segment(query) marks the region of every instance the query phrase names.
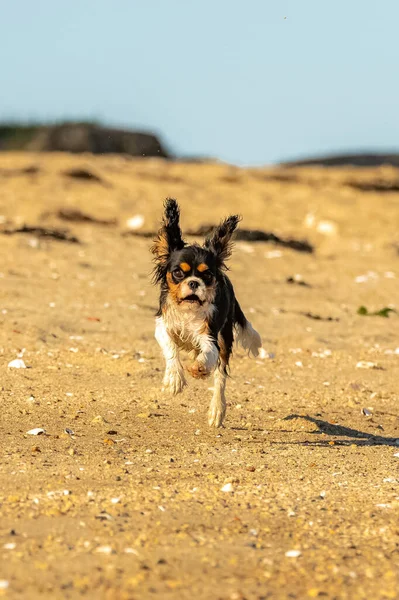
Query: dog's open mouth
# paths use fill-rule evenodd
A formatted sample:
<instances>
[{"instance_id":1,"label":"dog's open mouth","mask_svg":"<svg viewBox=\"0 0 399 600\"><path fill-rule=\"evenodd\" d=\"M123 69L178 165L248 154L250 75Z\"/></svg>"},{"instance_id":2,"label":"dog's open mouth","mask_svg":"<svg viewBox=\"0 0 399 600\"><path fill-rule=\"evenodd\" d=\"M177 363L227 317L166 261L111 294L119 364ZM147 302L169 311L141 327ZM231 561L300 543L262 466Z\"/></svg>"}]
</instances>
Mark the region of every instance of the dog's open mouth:
<instances>
[{"instance_id":1,"label":"dog's open mouth","mask_svg":"<svg viewBox=\"0 0 399 600\"><path fill-rule=\"evenodd\" d=\"M198 297L196 294L190 294L182 299L182 302L193 303L193 304L196 303L200 305L204 304L203 303Z\"/></svg>"}]
</instances>

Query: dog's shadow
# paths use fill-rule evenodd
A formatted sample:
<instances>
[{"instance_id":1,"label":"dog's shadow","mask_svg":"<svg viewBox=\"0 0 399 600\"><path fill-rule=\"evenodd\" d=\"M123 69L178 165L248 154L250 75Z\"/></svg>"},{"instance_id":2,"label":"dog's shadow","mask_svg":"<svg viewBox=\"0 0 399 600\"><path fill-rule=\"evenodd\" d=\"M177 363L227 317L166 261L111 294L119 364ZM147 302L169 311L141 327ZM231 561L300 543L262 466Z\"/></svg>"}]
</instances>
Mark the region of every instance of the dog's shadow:
<instances>
[{"instance_id":1,"label":"dog's shadow","mask_svg":"<svg viewBox=\"0 0 399 600\"><path fill-rule=\"evenodd\" d=\"M301 445L328 446L332 448L335 446L349 446L353 445L360 446L377 446L381 445L399 447L399 437L386 437L368 433L337 424L333 424L323 420L307 415L291 414L284 418L284 422L296 419L302 419L317 426L318 430L309 431L308 433L314 435L318 435L322 434L333 437L344 437L349 439L327 439L306 441L288 442L273 442L277 444L286 443L291 443Z\"/></svg>"}]
</instances>

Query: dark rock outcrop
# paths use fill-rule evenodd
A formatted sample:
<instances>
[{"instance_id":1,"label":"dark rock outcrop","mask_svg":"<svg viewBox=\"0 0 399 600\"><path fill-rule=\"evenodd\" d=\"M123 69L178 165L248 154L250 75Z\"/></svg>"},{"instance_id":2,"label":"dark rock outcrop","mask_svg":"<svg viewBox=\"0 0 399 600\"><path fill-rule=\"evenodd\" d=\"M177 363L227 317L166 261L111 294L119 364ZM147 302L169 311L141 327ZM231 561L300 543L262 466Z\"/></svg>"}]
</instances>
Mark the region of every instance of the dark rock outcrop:
<instances>
[{"instance_id":1,"label":"dark rock outcrop","mask_svg":"<svg viewBox=\"0 0 399 600\"><path fill-rule=\"evenodd\" d=\"M295 161L291 161L280 163L281 166L288 167L314 166L331 167L353 166L356 167L375 167L385 165L399 167L399 154L391 153L393 154L363 153L353 153L355 154L329 155L331 156L309 158Z\"/></svg>"},{"instance_id":2,"label":"dark rock outcrop","mask_svg":"<svg viewBox=\"0 0 399 600\"><path fill-rule=\"evenodd\" d=\"M155 135L150 133L138 132L120 129L103 127L95 124L81 123L66 123L57 125L32 127L6 126L0 126L0 150L21 150L51 152L55 151L75 153L89 152L95 154L123 154L132 156L155 157L169 158L169 154Z\"/></svg>"}]
</instances>

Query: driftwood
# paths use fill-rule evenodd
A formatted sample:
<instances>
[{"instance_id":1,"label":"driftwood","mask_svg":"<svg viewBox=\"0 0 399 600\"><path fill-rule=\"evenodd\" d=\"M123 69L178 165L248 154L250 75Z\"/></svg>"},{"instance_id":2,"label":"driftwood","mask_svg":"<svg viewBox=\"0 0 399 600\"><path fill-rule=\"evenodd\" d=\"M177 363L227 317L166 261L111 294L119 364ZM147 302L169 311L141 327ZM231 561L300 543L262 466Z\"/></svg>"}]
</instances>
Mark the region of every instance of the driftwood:
<instances>
[{"instance_id":1,"label":"driftwood","mask_svg":"<svg viewBox=\"0 0 399 600\"><path fill-rule=\"evenodd\" d=\"M60 241L64 241L72 243L80 243L79 239L71 234L66 230L56 229L52 228L48 228L37 226L30 226L24 225L20 227L4 229L0 229L0 233L4 235L24 234L32 234L37 236L40 238L50 238L55 239Z\"/></svg>"}]
</instances>

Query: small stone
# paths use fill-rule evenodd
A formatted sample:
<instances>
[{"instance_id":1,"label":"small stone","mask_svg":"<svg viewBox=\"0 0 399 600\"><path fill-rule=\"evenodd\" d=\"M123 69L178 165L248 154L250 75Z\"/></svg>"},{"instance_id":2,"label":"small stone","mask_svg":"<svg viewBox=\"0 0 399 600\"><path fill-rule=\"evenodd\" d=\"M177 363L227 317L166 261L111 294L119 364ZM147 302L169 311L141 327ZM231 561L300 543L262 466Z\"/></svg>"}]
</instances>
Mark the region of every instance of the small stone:
<instances>
[{"instance_id":1,"label":"small stone","mask_svg":"<svg viewBox=\"0 0 399 600\"><path fill-rule=\"evenodd\" d=\"M42 428L35 428L25 432L29 435L42 435L46 433L46 430Z\"/></svg>"},{"instance_id":2,"label":"small stone","mask_svg":"<svg viewBox=\"0 0 399 600\"><path fill-rule=\"evenodd\" d=\"M115 553L112 547L111 546L103 545L105 546L101 546L97 547L95 551L98 553L109 554Z\"/></svg>"},{"instance_id":3,"label":"small stone","mask_svg":"<svg viewBox=\"0 0 399 600\"><path fill-rule=\"evenodd\" d=\"M107 513L103 511L98 516L97 514L95 518L98 520L112 520L112 516Z\"/></svg>"},{"instance_id":4,"label":"small stone","mask_svg":"<svg viewBox=\"0 0 399 600\"><path fill-rule=\"evenodd\" d=\"M144 216L140 214L138 214L131 217L126 221L126 226L131 230L137 230L141 228L144 224Z\"/></svg>"},{"instance_id":5,"label":"small stone","mask_svg":"<svg viewBox=\"0 0 399 600\"><path fill-rule=\"evenodd\" d=\"M232 483L226 483L221 489L222 493L223 492L229 493L234 491L234 487L233 487Z\"/></svg>"},{"instance_id":6,"label":"small stone","mask_svg":"<svg viewBox=\"0 0 399 600\"><path fill-rule=\"evenodd\" d=\"M367 417L371 417L372 415L372 411L367 408L363 407L361 410L361 414Z\"/></svg>"},{"instance_id":7,"label":"small stone","mask_svg":"<svg viewBox=\"0 0 399 600\"><path fill-rule=\"evenodd\" d=\"M108 422L100 415L99 415L95 417L94 417L92 421L93 424L104 424Z\"/></svg>"},{"instance_id":8,"label":"small stone","mask_svg":"<svg viewBox=\"0 0 399 600\"><path fill-rule=\"evenodd\" d=\"M105 438L103 441L104 444L109 445L114 445L115 443L115 441L109 438Z\"/></svg>"},{"instance_id":9,"label":"small stone","mask_svg":"<svg viewBox=\"0 0 399 600\"><path fill-rule=\"evenodd\" d=\"M356 364L356 368L369 369L378 369L378 365L376 363L369 361L360 361Z\"/></svg>"},{"instance_id":10,"label":"small stone","mask_svg":"<svg viewBox=\"0 0 399 600\"><path fill-rule=\"evenodd\" d=\"M124 549L124 552L127 554L133 554L137 556L139 555L138 551L130 547L128 547Z\"/></svg>"},{"instance_id":11,"label":"small stone","mask_svg":"<svg viewBox=\"0 0 399 600\"><path fill-rule=\"evenodd\" d=\"M300 556L301 556L301 552L298 550L290 550L285 553L285 555L286 557L291 558L296 558Z\"/></svg>"}]
</instances>

